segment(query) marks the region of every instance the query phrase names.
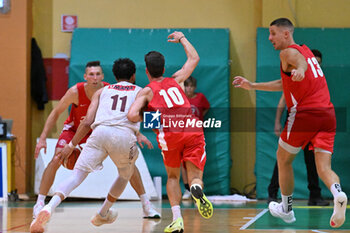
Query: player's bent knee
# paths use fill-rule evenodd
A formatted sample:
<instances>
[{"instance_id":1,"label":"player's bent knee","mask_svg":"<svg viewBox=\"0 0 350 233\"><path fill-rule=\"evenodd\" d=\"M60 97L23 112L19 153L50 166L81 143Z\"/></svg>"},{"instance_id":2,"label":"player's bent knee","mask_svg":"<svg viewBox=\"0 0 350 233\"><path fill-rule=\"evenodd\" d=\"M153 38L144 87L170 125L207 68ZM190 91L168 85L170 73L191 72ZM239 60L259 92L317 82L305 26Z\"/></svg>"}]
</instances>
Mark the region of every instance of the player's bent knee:
<instances>
[{"instance_id":1,"label":"player's bent knee","mask_svg":"<svg viewBox=\"0 0 350 233\"><path fill-rule=\"evenodd\" d=\"M133 169L119 169L119 177L124 179L126 180L130 180L130 179L133 174Z\"/></svg>"},{"instance_id":2,"label":"player's bent knee","mask_svg":"<svg viewBox=\"0 0 350 233\"><path fill-rule=\"evenodd\" d=\"M180 179L180 174L179 173L169 172L168 172L167 176L169 181L169 179L181 180Z\"/></svg>"},{"instance_id":3,"label":"player's bent knee","mask_svg":"<svg viewBox=\"0 0 350 233\"><path fill-rule=\"evenodd\" d=\"M128 174L122 173L124 174L120 175L121 178L125 180L128 180L129 181L131 177L132 174Z\"/></svg>"}]
</instances>

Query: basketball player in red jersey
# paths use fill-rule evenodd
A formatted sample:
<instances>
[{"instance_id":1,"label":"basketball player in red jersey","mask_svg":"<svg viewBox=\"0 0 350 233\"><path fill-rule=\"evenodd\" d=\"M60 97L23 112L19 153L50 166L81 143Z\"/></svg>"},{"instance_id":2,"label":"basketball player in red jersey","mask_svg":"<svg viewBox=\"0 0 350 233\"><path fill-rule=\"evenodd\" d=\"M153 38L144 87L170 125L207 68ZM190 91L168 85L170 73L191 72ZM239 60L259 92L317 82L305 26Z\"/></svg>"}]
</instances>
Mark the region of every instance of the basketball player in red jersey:
<instances>
[{"instance_id":1,"label":"basketball player in red jersey","mask_svg":"<svg viewBox=\"0 0 350 233\"><path fill-rule=\"evenodd\" d=\"M185 89L185 93L191 105L192 111L193 114L197 116L200 120L203 120L210 107L210 103L209 102L203 93L197 92L195 92L195 91L197 87L197 81L194 77L190 76L184 83Z\"/></svg>"},{"instance_id":2,"label":"basketball player in red jersey","mask_svg":"<svg viewBox=\"0 0 350 233\"><path fill-rule=\"evenodd\" d=\"M203 93L197 92L195 92L195 91L197 87L197 80L192 76L189 77L189 78L185 80L184 85L184 90L187 97L191 105L192 111L192 113L196 116L201 120L204 120L204 117L209 110L210 106L209 102ZM182 197L183 200L187 200L192 198L191 197L190 188L188 182L186 169L182 166L181 165L181 170L183 182L185 187L185 191Z\"/></svg>"},{"instance_id":3,"label":"basketball player in red jersey","mask_svg":"<svg viewBox=\"0 0 350 233\"><path fill-rule=\"evenodd\" d=\"M62 114L71 104L72 106L71 111L65 123L57 143L54 156L44 171L41 182L37 201L33 209L33 219L45 205L45 198L53 183L57 171L63 162L60 153L66 144L71 141L80 123L85 117L93 95L96 91L109 84L102 81L104 77L103 71L99 61L93 61L86 64L84 78L87 82L78 83L69 89L54 108L46 121L45 125L35 149L35 158L37 158L39 153L42 148L46 151L46 140L47 136L56 122L60 114ZM155 211L145 193L140 174L136 166L135 171L130 181L131 184L140 197L142 204L144 213L144 217L155 217L159 218L160 214ZM91 132L80 141L79 145L85 143Z\"/></svg>"},{"instance_id":4,"label":"basketball player in red jersey","mask_svg":"<svg viewBox=\"0 0 350 233\"><path fill-rule=\"evenodd\" d=\"M167 193L171 206L173 217L173 222L165 228L164 232L184 232L184 226L180 208L181 192L179 182L181 161L184 161L187 168L188 179L191 186L190 190L196 202L200 214L205 218L210 218L213 213L213 207L202 191L203 183L202 181L203 171L206 159L204 135L202 127L195 129L189 129L185 127L181 127L179 122L185 122L189 120L199 120L191 114L191 106L182 89L183 83L191 74L199 62L199 57L195 49L187 39L182 32L174 32L168 36L168 42L181 43L183 46L187 56L187 60L181 69L176 72L171 78L163 78L165 60L162 54L156 51L152 51L145 55L146 71L147 76L150 82L144 89L140 91L128 114L128 119L133 122L137 122L142 121L142 108L147 107L149 111L157 112L152 116L155 117L161 113L161 119L169 123L170 121L179 123L179 126L166 126L163 122L161 128L155 130L157 136L158 144L162 151L163 159L168 176L167 185Z\"/></svg>"},{"instance_id":5,"label":"basketball player in red jersey","mask_svg":"<svg viewBox=\"0 0 350 233\"><path fill-rule=\"evenodd\" d=\"M284 18L280 18L273 21L270 25L269 30L270 32L269 39L276 50L280 50L280 58L281 62L280 66L282 79L263 83L253 83L242 77L238 76L234 78L233 85L248 90L283 91L289 112L288 120L283 131L280 136L277 154L279 181L282 197L282 203L270 202L269 207L270 213L274 216L280 218L286 222L291 223L295 221L294 213L292 209L292 195L294 187L294 181L292 163L297 153L310 142L314 149L317 171L319 176L333 194L334 198L334 209L330 221L330 225L335 228L339 227L344 223L347 203L347 196L341 189L339 178L331 168L331 158L333 151L335 132L336 134L336 121L334 108L331 102L326 80L322 70L314 55L306 45L298 45L294 42L293 35L294 27L290 20Z\"/></svg>"}]
</instances>

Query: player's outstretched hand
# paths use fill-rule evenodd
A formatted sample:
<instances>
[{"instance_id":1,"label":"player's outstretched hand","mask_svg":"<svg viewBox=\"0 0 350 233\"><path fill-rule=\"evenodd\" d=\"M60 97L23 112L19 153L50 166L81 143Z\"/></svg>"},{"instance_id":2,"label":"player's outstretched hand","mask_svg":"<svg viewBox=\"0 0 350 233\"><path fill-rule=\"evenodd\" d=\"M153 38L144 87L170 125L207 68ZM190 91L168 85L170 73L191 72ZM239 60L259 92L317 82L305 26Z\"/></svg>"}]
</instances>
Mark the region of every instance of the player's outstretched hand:
<instances>
[{"instance_id":1,"label":"player's outstretched hand","mask_svg":"<svg viewBox=\"0 0 350 233\"><path fill-rule=\"evenodd\" d=\"M253 89L252 84L252 83L243 77L239 76L235 76L237 77L234 77L234 79L232 83L233 86L237 88L242 88L248 90L249 90Z\"/></svg>"},{"instance_id":2,"label":"player's outstretched hand","mask_svg":"<svg viewBox=\"0 0 350 233\"><path fill-rule=\"evenodd\" d=\"M169 35L168 38L168 42L177 43L179 43L182 37L183 38L185 37L183 33L178 31L175 31Z\"/></svg>"},{"instance_id":3,"label":"player's outstretched hand","mask_svg":"<svg viewBox=\"0 0 350 233\"><path fill-rule=\"evenodd\" d=\"M39 139L38 143L36 144L34 158L37 159L41 149L44 148L44 153L46 154L47 147L46 140L47 139L43 140Z\"/></svg>"},{"instance_id":4,"label":"player's outstretched hand","mask_svg":"<svg viewBox=\"0 0 350 233\"><path fill-rule=\"evenodd\" d=\"M152 144L147 138L147 137L140 133L137 136L137 141L141 148L144 148L143 143L145 143L147 145L148 149L153 149L153 145Z\"/></svg>"},{"instance_id":5,"label":"player's outstretched hand","mask_svg":"<svg viewBox=\"0 0 350 233\"><path fill-rule=\"evenodd\" d=\"M298 81L298 82L302 81L305 77L305 72L302 70L297 69L293 69L291 72L291 74L292 78L291 76L292 81Z\"/></svg>"}]
</instances>

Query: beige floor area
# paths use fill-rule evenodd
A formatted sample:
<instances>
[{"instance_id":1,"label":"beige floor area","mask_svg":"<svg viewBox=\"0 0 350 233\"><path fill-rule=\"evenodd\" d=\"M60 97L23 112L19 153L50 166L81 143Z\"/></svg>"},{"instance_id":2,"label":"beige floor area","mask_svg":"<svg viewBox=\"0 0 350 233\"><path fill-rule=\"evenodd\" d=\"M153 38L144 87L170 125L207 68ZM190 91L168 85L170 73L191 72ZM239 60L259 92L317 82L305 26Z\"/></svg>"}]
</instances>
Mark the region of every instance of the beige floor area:
<instances>
[{"instance_id":1,"label":"beige floor area","mask_svg":"<svg viewBox=\"0 0 350 233\"><path fill-rule=\"evenodd\" d=\"M330 215L332 211L332 207L322 208L309 208L302 204L300 206L296 205L295 210L298 224L294 225L287 225L272 217L266 209L266 202L223 204L214 204L214 214L212 218L208 220L201 217L192 202L181 205L184 220L185 232L191 233L212 232L226 233L241 232L267 233L269 232L292 233L321 233L350 232L348 220L342 229L334 229L327 228L328 223L319 221L328 221ZM170 205L167 201L157 202L153 203L158 211L162 213L162 218L158 220L142 219L142 210L140 202L134 201L127 201L117 202L114 206L118 211L118 218L114 223L97 227L93 226L90 222L90 219L98 209L103 201L89 202L82 202L70 201L63 204L56 209L46 227L46 233L84 233L88 232L95 233L113 233L117 232L126 233L140 233L163 232L164 228L172 221ZM1 225L0 232L12 233L29 232L29 227L32 220L32 210L33 202L15 204L7 203L0 203L0 220Z\"/></svg>"}]
</instances>

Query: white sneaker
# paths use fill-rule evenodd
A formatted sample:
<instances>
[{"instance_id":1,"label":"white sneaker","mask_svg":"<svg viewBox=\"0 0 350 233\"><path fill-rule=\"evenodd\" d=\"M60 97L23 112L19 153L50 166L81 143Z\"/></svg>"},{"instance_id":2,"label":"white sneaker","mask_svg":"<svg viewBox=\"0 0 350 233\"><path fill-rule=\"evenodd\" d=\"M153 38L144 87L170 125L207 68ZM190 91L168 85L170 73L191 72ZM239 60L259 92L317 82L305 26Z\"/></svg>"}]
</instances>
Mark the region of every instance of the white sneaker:
<instances>
[{"instance_id":1,"label":"white sneaker","mask_svg":"<svg viewBox=\"0 0 350 233\"><path fill-rule=\"evenodd\" d=\"M152 204L153 203L150 203L142 206L143 210L143 218L152 218L157 219L161 218L161 214L157 212Z\"/></svg>"},{"instance_id":2,"label":"white sneaker","mask_svg":"<svg viewBox=\"0 0 350 233\"><path fill-rule=\"evenodd\" d=\"M191 192L186 189L182 197L183 200L190 200L191 198Z\"/></svg>"},{"instance_id":3,"label":"white sneaker","mask_svg":"<svg viewBox=\"0 0 350 233\"><path fill-rule=\"evenodd\" d=\"M279 203L272 201L269 204L269 210L272 216L279 218L281 218L284 222L288 223L292 223L296 221L296 219L294 215L294 211L293 210L287 213L286 214L283 210L282 203Z\"/></svg>"},{"instance_id":4,"label":"white sneaker","mask_svg":"<svg viewBox=\"0 0 350 233\"><path fill-rule=\"evenodd\" d=\"M40 233L44 232L44 227L45 225L49 220L51 216L51 207L47 205L42 208L42 209L37 215L37 216L32 222L30 228L30 232L33 233Z\"/></svg>"},{"instance_id":5,"label":"white sneaker","mask_svg":"<svg viewBox=\"0 0 350 233\"><path fill-rule=\"evenodd\" d=\"M345 219L345 214L347 206L347 197L345 193L343 192L341 192L335 197L334 202L334 208L333 213L331 217L330 222L331 227L336 228L340 227L344 223Z\"/></svg>"},{"instance_id":6,"label":"white sneaker","mask_svg":"<svg viewBox=\"0 0 350 233\"><path fill-rule=\"evenodd\" d=\"M33 210L33 219L35 219L39 213L43 208L45 206L44 202L38 202L34 205Z\"/></svg>"},{"instance_id":7,"label":"white sneaker","mask_svg":"<svg viewBox=\"0 0 350 233\"><path fill-rule=\"evenodd\" d=\"M113 223L116 219L118 215L118 214L117 210L113 209L109 209L109 210L106 216L104 217L103 217L98 213L95 214L91 219L91 223L96 226L100 226L104 224L109 224Z\"/></svg>"}]
</instances>

